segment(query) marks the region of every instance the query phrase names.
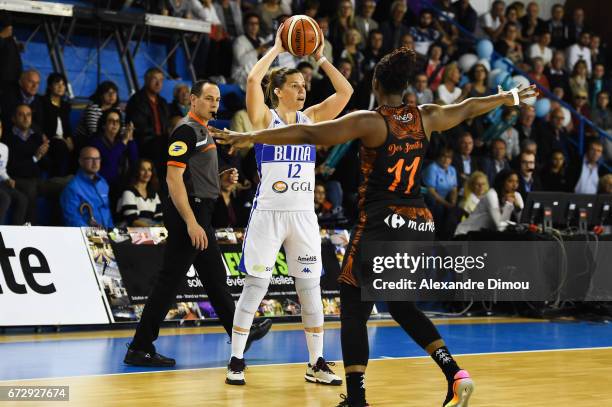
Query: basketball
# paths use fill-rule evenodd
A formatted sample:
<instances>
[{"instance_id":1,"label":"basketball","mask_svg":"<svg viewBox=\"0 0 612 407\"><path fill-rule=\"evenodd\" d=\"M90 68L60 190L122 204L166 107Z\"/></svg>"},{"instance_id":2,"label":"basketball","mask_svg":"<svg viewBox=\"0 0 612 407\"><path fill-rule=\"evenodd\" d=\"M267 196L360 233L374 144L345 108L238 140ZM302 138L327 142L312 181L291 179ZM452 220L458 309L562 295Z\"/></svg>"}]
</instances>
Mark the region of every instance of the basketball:
<instances>
[{"instance_id":1,"label":"basketball","mask_svg":"<svg viewBox=\"0 0 612 407\"><path fill-rule=\"evenodd\" d=\"M322 38L322 33L316 21L308 16L302 15L297 15L291 17L285 21L282 29L281 36L283 47L289 52L295 56L302 57L312 54L317 48Z\"/></svg>"}]
</instances>

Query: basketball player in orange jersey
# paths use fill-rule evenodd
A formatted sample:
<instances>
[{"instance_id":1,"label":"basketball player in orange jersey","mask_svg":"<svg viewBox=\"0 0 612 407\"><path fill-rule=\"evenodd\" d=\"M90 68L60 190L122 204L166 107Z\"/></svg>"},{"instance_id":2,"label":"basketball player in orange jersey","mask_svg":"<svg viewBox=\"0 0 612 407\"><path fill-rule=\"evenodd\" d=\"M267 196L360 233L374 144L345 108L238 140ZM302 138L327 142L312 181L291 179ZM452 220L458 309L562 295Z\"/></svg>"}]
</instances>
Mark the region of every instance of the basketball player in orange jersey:
<instances>
[{"instance_id":1,"label":"basketball player in orange jersey","mask_svg":"<svg viewBox=\"0 0 612 407\"><path fill-rule=\"evenodd\" d=\"M414 241L433 240L434 232L426 227L424 232L405 228L392 229L385 224L384 219L391 214L398 214L418 222L432 222L432 217L420 194L420 182L423 159L432 132L446 130L458 125L465 120L488 112L502 105L518 105L526 98L538 96L534 86L520 90L500 91L496 95L468 99L458 104L442 106L435 105L409 106L402 103L402 94L411 75L410 70L415 64L415 51L401 48L385 56L374 69L373 90L380 107L373 111L357 111L335 120L313 125L297 125L242 134L227 131L213 130L220 143L241 147L254 143L281 144L313 144L328 145L344 143L353 139L359 139L361 143L360 157L363 180L359 192L359 221L353 232L339 279L341 296L341 339L347 386L347 394L337 407L369 407L365 395L365 374L369 351L366 323L373 307L373 302L361 300L359 287L371 277L373 271L362 268L356 259L361 246L367 241ZM466 407L475 386L467 371L460 369L434 325L412 302L387 302L391 316L435 361L444 373L448 382L447 394L442 405L446 407Z\"/></svg>"},{"instance_id":2,"label":"basketball player in orange jersey","mask_svg":"<svg viewBox=\"0 0 612 407\"><path fill-rule=\"evenodd\" d=\"M276 146L256 143L254 147L260 180L254 200L245 236L239 269L246 274L243 291L237 304L233 324L231 354L226 375L226 383L232 385L245 385L244 349L255 314L267 291L281 245L284 247L289 274L294 280L301 307L301 315L310 359L304 377L307 382L341 386L343 380L333 372L323 357L324 316L321 297L320 278L322 271L321 247L318 220L314 210L315 165L316 156L315 146L308 143L298 146ZM272 109L266 105L261 83L275 58L284 51L281 38L284 25L279 26L273 48L262 57L251 70L247 79L246 102L248 115L255 129L277 128L296 123L314 123L335 118L345 107L353 92L351 85L339 71L323 57L324 44L322 32L313 20L312 27L318 29L320 46L315 51L315 58L337 91L320 103L301 112L306 97L305 82L301 72L295 69L277 68L270 71L267 92Z\"/></svg>"}]
</instances>

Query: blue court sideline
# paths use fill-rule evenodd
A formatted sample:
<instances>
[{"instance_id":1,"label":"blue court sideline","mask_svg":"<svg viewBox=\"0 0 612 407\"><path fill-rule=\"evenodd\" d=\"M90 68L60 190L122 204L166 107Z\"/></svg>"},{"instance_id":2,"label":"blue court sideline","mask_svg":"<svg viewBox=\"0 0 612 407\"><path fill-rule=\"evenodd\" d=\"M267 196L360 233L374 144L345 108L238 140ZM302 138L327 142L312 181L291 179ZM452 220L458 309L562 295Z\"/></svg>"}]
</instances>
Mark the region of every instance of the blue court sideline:
<instances>
[{"instance_id":1,"label":"blue court sideline","mask_svg":"<svg viewBox=\"0 0 612 407\"><path fill-rule=\"evenodd\" d=\"M145 369L125 366L122 362L128 338L80 339L8 343L0 344L0 380L24 379L143 372L161 369ZM542 322L538 323L517 323L437 325L453 354L463 354L601 347L612 347L612 325L608 324ZM221 367L226 365L230 350L226 334L195 334L191 335L161 336L156 343L159 352L178 359L176 369L187 369ZM255 343L246 355L248 364L254 365L305 362L308 358L303 331L272 331L261 341ZM424 354L399 327L369 327L370 358L423 356ZM340 333L339 329L329 329L325 335L325 355L328 360L341 360Z\"/></svg>"}]
</instances>

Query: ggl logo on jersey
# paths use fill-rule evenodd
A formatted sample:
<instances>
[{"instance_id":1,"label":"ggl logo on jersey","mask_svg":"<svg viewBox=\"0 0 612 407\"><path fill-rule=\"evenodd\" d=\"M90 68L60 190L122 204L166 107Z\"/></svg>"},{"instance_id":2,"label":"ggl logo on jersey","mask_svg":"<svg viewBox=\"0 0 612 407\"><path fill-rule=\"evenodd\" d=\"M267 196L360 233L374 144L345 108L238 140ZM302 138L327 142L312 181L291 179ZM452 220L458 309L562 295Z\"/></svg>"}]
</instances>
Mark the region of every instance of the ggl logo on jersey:
<instances>
[{"instance_id":1,"label":"ggl logo on jersey","mask_svg":"<svg viewBox=\"0 0 612 407\"><path fill-rule=\"evenodd\" d=\"M402 227L405 223L405 221L402 216L401 216L397 214L393 214L387 216L384 221L387 225L388 226L394 229L397 229Z\"/></svg>"},{"instance_id":2,"label":"ggl logo on jersey","mask_svg":"<svg viewBox=\"0 0 612 407\"><path fill-rule=\"evenodd\" d=\"M288 189L288 184L282 181L276 181L272 186L273 191L277 193L283 193L287 191Z\"/></svg>"}]
</instances>

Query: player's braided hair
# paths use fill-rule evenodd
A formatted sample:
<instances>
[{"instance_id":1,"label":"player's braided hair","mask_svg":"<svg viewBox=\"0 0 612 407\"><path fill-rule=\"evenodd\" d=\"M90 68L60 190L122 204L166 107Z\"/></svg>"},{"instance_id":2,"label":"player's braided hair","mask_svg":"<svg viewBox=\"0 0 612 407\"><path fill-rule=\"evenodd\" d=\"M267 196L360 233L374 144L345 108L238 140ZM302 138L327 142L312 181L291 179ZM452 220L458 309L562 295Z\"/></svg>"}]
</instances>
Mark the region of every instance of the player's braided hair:
<instances>
[{"instance_id":1,"label":"player's braided hair","mask_svg":"<svg viewBox=\"0 0 612 407\"><path fill-rule=\"evenodd\" d=\"M401 47L384 56L377 64L374 71L374 78L379 82L386 94L397 94L402 95L408 84L408 81L412 78L416 60L416 54L414 50L405 47Z\"/></svg>"}]
</instances>

